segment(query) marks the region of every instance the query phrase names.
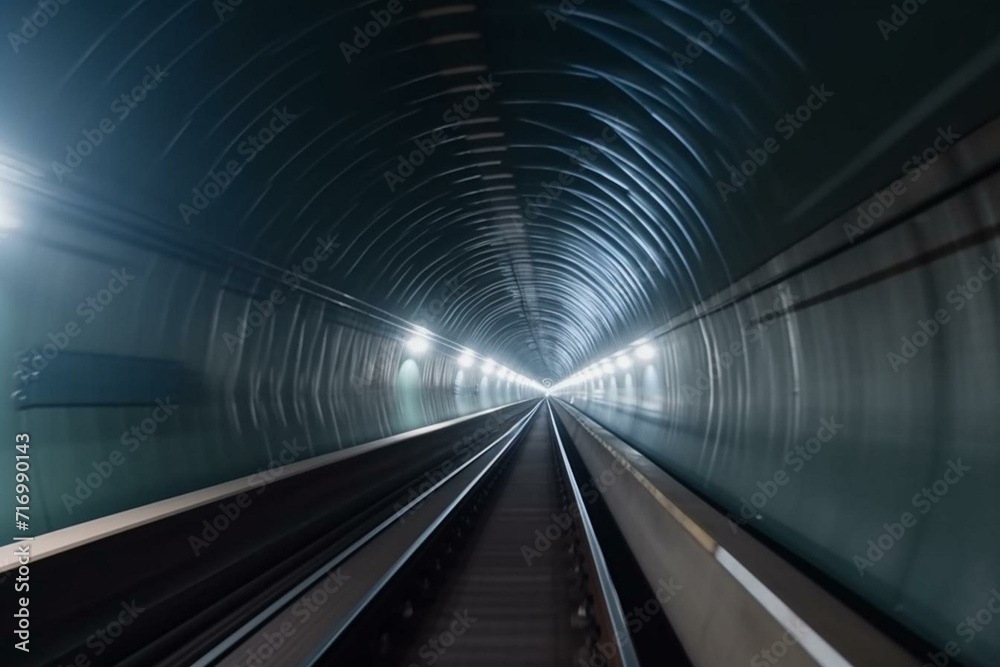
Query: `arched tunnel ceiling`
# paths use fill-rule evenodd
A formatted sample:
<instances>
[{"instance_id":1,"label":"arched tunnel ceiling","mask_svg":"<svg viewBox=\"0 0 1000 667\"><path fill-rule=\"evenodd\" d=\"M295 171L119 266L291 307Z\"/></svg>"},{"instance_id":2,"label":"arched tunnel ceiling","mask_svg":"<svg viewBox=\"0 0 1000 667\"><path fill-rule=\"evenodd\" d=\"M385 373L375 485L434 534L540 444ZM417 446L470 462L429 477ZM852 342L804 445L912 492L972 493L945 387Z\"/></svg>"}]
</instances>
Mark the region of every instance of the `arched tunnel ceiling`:
<instances>
[{"instance_id":1,"label":"arched tunnel ceiling","mask_svg":"<svg viewBox=\"0 0 1000 667\"><path fill-rule=\"evenodd\" d=\"M285 267L308 254L320 236L336 233L338 246L316 279L536 376L557 378L626 343L766 260L886 181L913 150L927 145L939 124L964 132L997 112L996 54L996 10L989 1L926 2L895 31L884 28L893 8L878 2L758 2L754 0L581 0L577 3L380 1L355 4L294 0L197 0L170 2L103 2L59 5L59 13L25 39L12 38L1 65L0 150L38 165L53 184L132 206L182 235L211 239ZM778 147L743 187L722 197L718 181L728 179L727 167L759 154L770 137ZM106 119L115 129L67 174L52 165ZM198 200L192 188L211 194L210 177L235 159L241 170L217 197ZM5 26L19 26L35 4L19 1L1 9ZM799 127L775 123L808 101L816 107ZM420 144L434 148L411 173L400 165ZM126 108L118 98L145 79L150 89ZM280 130L266 146L245 143L271 123ZM708 40L706 30L718 32L702 51L687 40ZM146 72L167 71L154 88ZM820 104L813 90L833 94Z\"/></svg>"}]
</instances>

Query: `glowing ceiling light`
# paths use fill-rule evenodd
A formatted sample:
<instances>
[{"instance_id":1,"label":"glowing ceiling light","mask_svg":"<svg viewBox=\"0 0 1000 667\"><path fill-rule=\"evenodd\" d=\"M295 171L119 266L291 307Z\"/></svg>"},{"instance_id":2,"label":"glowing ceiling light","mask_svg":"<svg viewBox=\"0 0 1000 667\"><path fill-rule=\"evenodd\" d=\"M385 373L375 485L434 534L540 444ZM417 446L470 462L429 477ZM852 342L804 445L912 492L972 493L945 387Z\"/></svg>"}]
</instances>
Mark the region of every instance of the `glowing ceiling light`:
<instances>
[{"instance_id":1,"label":"glowing ceiling light","mask_svg":"<svg viewBox=\"0 0 1000 667\"><path fill-rule=\"evenodd\" d=\"M637 358L641 361L649 361L655 358L656 354L656 348L652 345L647 343L641 345L637 348L635 353Z\"/></svg>"},{"instance_id":2,"label":"glowing ceiling light","mask_svg":"<svg viewBox=\"0 0 1000 667\"><path fill-rule=\"evenodd\" d=\"M615 370L613 364L606 362L601 365L602 372L606 375L610 375L614 374Z\"/></svg>"},{"instance_id":3,"label":"glowing ceiling light","mask_svg":"<svg viewBox=\"0 0 1000 667\"><path fill-rule=\"evenodd\" d=\"M626 353L616 358L615 361L618 366L623 369L626 369L630 367L632 363L630 356Z\"/></svg>"},{"instance_id":4,"label":"glowing ceiling light","mask_svg":"<svg viewBox=\"0 0 1000 667\"><path fill-rule=\"evenodd\" d=\"M0 233L1 233L13 230L20 226L20 222L14 215L12 211L5 206L2 200L0 200Z\"/></svg>"},{"instance_id":5,"label":"glowing ceiling light","mask_svg":"<svg viewBox=\"0 0 1000 667\"><path fill-rule=\"evenodd\" d=\"M496 367L495 363L491 359L487 359L482 366L482 371L486 376L491 375L494 371Z\"/></svg>"},{"instance_id":6,"label":"glowing ceiling light","mask_svg":"<svg viewBox=\"0 0 1000 667\"><path fill-rule=\"evenodd\" d=\"M468 368L472 366L475 360L473 354L469 351L464 351L459 357L457 361L458 365L462 368Z\"/></svg>"},{"instance_id":7,"label":"glowing ceiling light","mask_svg":"<svg viewBox=\"0 0 1000 667\"><path fill-rule=\"evenodd\" d=\"M405 343L408 351L416 355L424 354L430 347L430 343L425 334L426 330L421 329Z\"/></svg>"}]
</instances>

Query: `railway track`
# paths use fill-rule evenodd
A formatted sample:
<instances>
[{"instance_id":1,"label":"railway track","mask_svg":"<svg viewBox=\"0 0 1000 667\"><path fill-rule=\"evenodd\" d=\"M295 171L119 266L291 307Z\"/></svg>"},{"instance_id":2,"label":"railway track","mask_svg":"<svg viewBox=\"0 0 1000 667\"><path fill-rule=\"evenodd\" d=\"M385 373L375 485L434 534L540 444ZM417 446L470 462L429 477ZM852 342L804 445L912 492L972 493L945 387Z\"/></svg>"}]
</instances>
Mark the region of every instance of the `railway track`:
<instances>
[{"instance_id":1,"label":"railway track","mask_svg":"<svg viewBox=\"0 0 1000 667\"><path fill-rule=\"evenodd\" d=\"M494 493L486 498L478 521L433 599L413 624L409 639L399 645L401 660L389 659L390 664L481 665L485 667L516 664L525 666L571 664L586 645L590 628L578 554L567 548L571 542L566 490L557 474L557 460L547 415L541 413L533 420Z\"/></svg>"},{"instance_id":2,"label":"railway track","mask_svg":"<svg viewBox=\"0 0 1000 667\"><path fill-rule=\"evenodd\" d=\"M193 589L203 604L182 626L156 621L160 634L138 649L121 643L119 655L102 663L138 667L298 667L360 665L421 667L435 665L570 665L586 667L633 667L640 664L736 664L790 633L796 642L784 660L789 666L912 665L912 656L746 533L733 534L722 516L614 435L556 400L524 404L497 428L463 446L476 421L431 430L327 465L317 465L277 483L205 557L235 564L219 570L212 561L195 561L206 575L178 590L175 578L143 579L145 585L170 593L145 609L141 620L175 614L182 595ZM214 504L190 510L197 513L142 525L116 538L121 545L174 545ZM85 558L88 546L53 557L104 568L104 561ZM296 514L303 520L272 536L271 518ZM275 544L274 562L259 564L261 549ZM718 633L706 635L699 628L712 626Z\"/></svg>"},{"instance_id":3,"label":"railway track","mask_svg":"<svg viewBox=\"0 0 1000 667\"><path fill-rule=\"evenodd\" d=\"M638 665L622 610L548 402L542 402L487 448L389 518L275 604L270 612L241 629L198 664L255 667L278 665L573 665L577 664Z\"/></svg>"},{"instance_id":4,"label":"railway track","mask_svg":"<svg viewBox=\"0 0 1000 667\"><path fill-rule=\"evenodd\" d=\"M562 665L589 664L602 637L614 643L616 624L622 639L627 638L621 612L590 523L575 504L580 498L547 403L540 404L476 483L467 488L466 497L380 593L347 633L317 662L323 665L361 664L386 665ZM614 665L638 665L631 645L625 640L613 650Z\"/></svg>"}]
</instances>

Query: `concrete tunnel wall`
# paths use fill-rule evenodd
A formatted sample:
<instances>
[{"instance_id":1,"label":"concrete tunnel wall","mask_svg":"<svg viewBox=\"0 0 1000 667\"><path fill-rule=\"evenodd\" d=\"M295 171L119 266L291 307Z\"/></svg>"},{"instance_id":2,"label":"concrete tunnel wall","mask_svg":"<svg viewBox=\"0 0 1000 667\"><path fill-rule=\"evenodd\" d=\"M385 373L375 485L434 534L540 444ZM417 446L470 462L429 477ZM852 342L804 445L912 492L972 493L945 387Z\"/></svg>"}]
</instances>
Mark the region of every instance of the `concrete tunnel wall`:
<instances>
[{"instance_id":1,"label":"concrete tunnel wall","mask_svg":"<svg viewBox=\"0 0 1000 667\"><path fill-rule=\"evenodd\" d=\"M255 280L126 243L66 229L58 241L11 234L0 245L0 352L13 362L13 399L0 406L0 422L10 425L8 433L30 433L31 534L46 532L246 475L287 459L300 460L516 401L536 393L526 385L484 376L480 364L460 369L455 351L433 342L426 354L411 354L404 343L410 334L383 320L351 311L281 282ZM276 288L284 297L268 316L252 317L245 341L235 336L240 319ZM0 479L0 490L13 515L14 479ZM433 304L422 319L434 320Z\"/></svg>"},{"instance_id":2,"label":"concrete tunnel wall","mask_svg":"<svg viewBox=\"0 0 1000 667\"><path fill-rule=\"evenodd\" d=\"M996 418L996 398L1000 393L1000 271L995 212L1000 206L1000 179L994 175L883 233L854 229L873 238L845 243L860 214L852 210L697 309L677 316L651 342L656 354L623 370L612 358L607 369L558 390L557 394L633 445L687 485L729 511L734 531L748 524L930 640L940 651L952 641L963 664L999 664L1000 633L984 624L1000 608L1000 534L981 523L1000 503L996 476L1000 422ZM997 143L996 126L967 143L944 172L974 163ZM929 192L925 191L900 203L896 215ZM899 533L904 512L913 520ZM770 285L791 270L793 277ZM846 250L816 261L843 246Z\"/></svg>"}]
</instances>

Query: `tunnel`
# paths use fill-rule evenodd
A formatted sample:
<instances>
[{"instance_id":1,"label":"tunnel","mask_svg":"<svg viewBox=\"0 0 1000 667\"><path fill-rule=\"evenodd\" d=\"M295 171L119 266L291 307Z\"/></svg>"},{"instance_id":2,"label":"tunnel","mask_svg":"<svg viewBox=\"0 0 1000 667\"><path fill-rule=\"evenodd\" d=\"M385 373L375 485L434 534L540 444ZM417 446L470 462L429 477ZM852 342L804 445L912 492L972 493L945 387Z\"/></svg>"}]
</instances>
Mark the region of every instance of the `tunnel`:
<instances>
[{"instance_id":1,"label":"tunnel","mask_svg":"<svg viewBox=\"0 0 1000 667\"><path fill-rule=\"evenodd\" d=\"M256 667L332 665L803 666L1000 666L1000 419L1000 6L986 0L350 0L5 0L0 14L0 344L8 372L1 424L3 665Z\"/></svg>"}]
</instances>

